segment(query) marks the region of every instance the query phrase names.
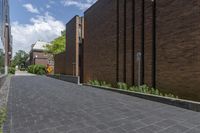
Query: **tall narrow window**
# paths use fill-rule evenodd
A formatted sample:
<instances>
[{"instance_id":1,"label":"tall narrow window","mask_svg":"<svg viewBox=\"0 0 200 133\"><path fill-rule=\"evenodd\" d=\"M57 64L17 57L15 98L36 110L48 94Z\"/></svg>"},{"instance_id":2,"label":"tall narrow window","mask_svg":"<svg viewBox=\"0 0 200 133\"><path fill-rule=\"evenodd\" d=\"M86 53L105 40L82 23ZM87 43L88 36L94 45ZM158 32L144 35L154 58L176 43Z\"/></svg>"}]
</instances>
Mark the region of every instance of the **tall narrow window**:
<instances>
[{"instance_id":1,"label":"tall narrow window","mask_svg":"<svg viewBox=\"0 0 200 133\"><path fill-rule=\"evenodd\" d=\"M126 38L126 30L127 32L126 25L127 14L126 11L126 2L128 1L124 0L124 82L126 82L126 41L127 43Z\"/></svg>"},{"instance_id":2,"label":"tall narrow window","mask_svg":"<svg viewBox=\"0 0 200 133\"><path fill-rule=\"evenodd\" d=\"M133 0L132 5L132 85L136 84L135 83L135 77L134 79L135 76L135 72L134 74L135 68L135 55L134 57L135 53L135 0Z\"/></svg>"},{"instance_id":3,"label":"tall narrow window","mask_svg":"<svg viewBox=\"0 0 200 133\"><path fill-rule=\"evenodd\" d=\"M144 44L145 36L145 2L146 1L142 0L142 16L141 14L142 18L142 30L141 35L142 33L141 38L141 55L142 53L141 58L141 84L144 84L144 53L145 55L144 51L144 47L145 43Z\"/></svg>"},{"instance_id":4,"label":"tall narrow window","mask_svg":"<svg viewBox=\"0 0 200 133\"><path fill-rule=\"evenodd\" d=\"M117 33L116 37L117 35L116 43L116 82L119 82L119 0L117 0L117 5L116 3L117 7L116 10L117 24L116 23L117 27L117 32L116 35Z\"/></svg>"}]
</instances>

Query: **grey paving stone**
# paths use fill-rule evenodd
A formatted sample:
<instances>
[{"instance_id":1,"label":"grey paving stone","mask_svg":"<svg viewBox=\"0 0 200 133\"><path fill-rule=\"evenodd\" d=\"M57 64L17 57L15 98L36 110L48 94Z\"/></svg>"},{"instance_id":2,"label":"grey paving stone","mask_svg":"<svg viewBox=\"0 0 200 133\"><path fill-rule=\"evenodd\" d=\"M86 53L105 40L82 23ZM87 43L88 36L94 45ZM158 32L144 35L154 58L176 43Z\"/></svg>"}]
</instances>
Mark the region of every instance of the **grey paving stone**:
<instances>
[{"instance_id":1,"label":"grey paving stone","mask_svg":"<svg viewBox=\"0 0 200 133\"><path fill-rule=\"evenodd\" d=\"M181 125L176 125L171 127L170 127L159 132L160 133L183 133L189 130L190 129Z\"/></svg>"},{"instance_id":2,"label":"grey paving stone","mask_svg":"<svg viewBox=\"0 0 200 133\"><path fill-rule=\"evenodd\" d=\"M5 126L5 133L18 133L16 132L23 133L77 133L149 133L153 132L172 133L182 133L188 131L196 133L199 129L200 123L200 115L199 113L179 108L163 104L117 93L99 89L69 83L42 76L16 76L11 79L11 85L8 104L8 119Z\"/></svg>"},{"instance_id":3,"label":"grey paving stone","mask_svg":"<svg viewBox=\"0 0 200 133\"><path fill-rule=\"evenodd\" d=\"M200 133L200 129L193 128L195 129L191 129L186 132L187 133Z\"/></svg>"}]
</instances>

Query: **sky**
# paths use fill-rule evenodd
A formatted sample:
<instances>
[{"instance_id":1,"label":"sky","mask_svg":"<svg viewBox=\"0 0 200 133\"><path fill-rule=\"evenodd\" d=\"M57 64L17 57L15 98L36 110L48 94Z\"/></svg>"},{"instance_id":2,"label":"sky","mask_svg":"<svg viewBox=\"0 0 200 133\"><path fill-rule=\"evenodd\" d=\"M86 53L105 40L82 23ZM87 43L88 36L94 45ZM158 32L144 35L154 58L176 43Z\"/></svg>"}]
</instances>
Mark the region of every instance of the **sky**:
<instances>
[{"instance_id":1,"label":"sky","mask_svg":"<svg viewBox=\"0 0 200 133\"><path fill-rule=\"evenodd\" d=\"M29 52L31 48L31 45L35 43L38 39L39 40L50 42L54 39L58 37L65 28L65 24L72 18L76 15L78 15L82 16L84 12L88 8L97 1L95 0L10 0L10 11L11 27L13 39L13 52L15 53L19 50L24 50L27 52Z\"/></svg>"}]
</instances>

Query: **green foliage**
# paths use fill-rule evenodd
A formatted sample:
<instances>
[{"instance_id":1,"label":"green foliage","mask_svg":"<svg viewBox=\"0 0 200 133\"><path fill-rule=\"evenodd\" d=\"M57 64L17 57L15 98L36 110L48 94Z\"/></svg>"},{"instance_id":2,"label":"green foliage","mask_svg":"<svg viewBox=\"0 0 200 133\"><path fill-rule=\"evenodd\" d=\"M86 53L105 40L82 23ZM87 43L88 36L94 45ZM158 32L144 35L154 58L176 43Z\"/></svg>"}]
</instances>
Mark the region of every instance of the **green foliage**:
<instances>
[{"instance_id":1,"label":"green foliage","mask_svg":"<svg viewBox=\"0 0 200 133\"><path fill-rule=\"evenodd\" d=\"M126 83L118 82L117 84L117 88L121 89L128 90L128 85Z\"/></svg>"},{"instance_id":2,"label":"green foliage","mask_svg":"<svg viewBox=\"0 0 200 133\"><path fill-rule=\"evenodd\" d=\"M20 71L26 71L26 68L20 68Z\"/></svg>"},{"instance_id":3,"label":"green foliage","mask_svg":"<svg viewBox=\"0 0 200 133\"><path fill-rule=\"evenodd\" d=\"M14 68L16 67L9 67L8 72L10 74L15 74L16 69Z\"/></svg>"},{"instance_id":4,"label":"green foliage","mask_svg":"<svg viewBox=\"0 0 200 133\"><path fill-rule=\"evenodd\" d=\"M100 85L104 87L112 87L112 85L107 83L104 81L100 81Z\"/></svg>"},{"instance_id":5,"label":"green foliage","mask_svg":"<svg viewBox=\"0 0 200 133\"><path fill-rule=\"evenodd\" d=\"M2 133L2 127L7 117L7 109L5 108L1 108L0 111L0 133Z\"/></svg>"},{"instance_id":6,"label":"green foliage","mask_svg":"<svg viewBox=\"0 0 200 133\"><path fill-rule=\"evenodd\" d=\"M61 36L52 41L51 44L48 44L45 46L46 52L53 54L53 55L61 53L65 51L65 40L66 36L64 31L63 31Z\"/></svg>"},{"instance_id":7,"label":"green foliage","mask_svg":"<svg viewBox=\"0 0 200 133\"><path fill-rule=\"evenodd\" d=\"M47 72L46 71L46 67L43 65L32 65L28 67L28 72L33 74L42 75L46 74Z\"/></svg>"},{"instance_id":8,"label":"green foliage","mask_svg":"<svg viewBox=\"0 0 200 133\"><path fill-rule=\"evenodd\" d=\"M88 82L88 84L98 86L108 87L112 87L112 85L105 82L105 81L91 80Z\"/></svg>"},{"instance_id":9,"label":"green foliage","mask_svg":"<svg viewBox=\"0 0 200 133\"><path fill-rule=\"evenodd\" d=\"M25 68L26 66L26 62L29 56L29 54L22 50L19 50L15 55L13 60L11 61L11 65L12 67L19 66L19 68Z\"/></svg>"},{"instance_id":10,"label":"green foliage","mask_svg":"<svg viewBox=\"0 0 200 133\"><path fill-rule=\"evenodd\" d=\"M133 86L129 87L126 83L120 82L117 83L117 88L123 90L127 90L129 91L141 93L154 95L166 97L177 98L179 97L172 95L174 94L165 94L161 93L158 89L151 88L146 85L138 86ZM105 82L106 81L90 80L88 83L88 84L98 86L108 87L112 87L112 85Z\"/></svg>"}]
</instances>

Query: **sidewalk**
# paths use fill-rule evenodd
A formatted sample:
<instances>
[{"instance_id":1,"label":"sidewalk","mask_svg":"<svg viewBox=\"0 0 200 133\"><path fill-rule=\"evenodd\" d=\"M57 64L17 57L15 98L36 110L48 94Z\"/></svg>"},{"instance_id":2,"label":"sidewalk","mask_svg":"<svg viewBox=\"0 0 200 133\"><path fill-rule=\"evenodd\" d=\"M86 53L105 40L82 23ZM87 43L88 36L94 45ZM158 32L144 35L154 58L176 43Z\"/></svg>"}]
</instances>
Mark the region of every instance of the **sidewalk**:
<instances>
[{"instance_id":1,"label":"sidewalk","mask_svg":"<svg viewBox=\"0 0 200 133\"><path fill-rule=\"evenodd\" d=\"M26 71L21 71L17 70L15 73L15 76L36 76L33 74L29 73Z\"/></svg>"},{"instance_id":2,"label":"sidewalk","mask_svg":"<svg viewBox=\"0 0 200 133\"><path fill-rule=\"evenodd\" d=\"M15 133L200 133L200 113L156 102L146 100L139 98L108 91L85 86L82 86L42 76L13 76L11 80L11 85L8 106L8 119L7 124L4 129L4 133Z\"/></svg>"}]
</instances>

